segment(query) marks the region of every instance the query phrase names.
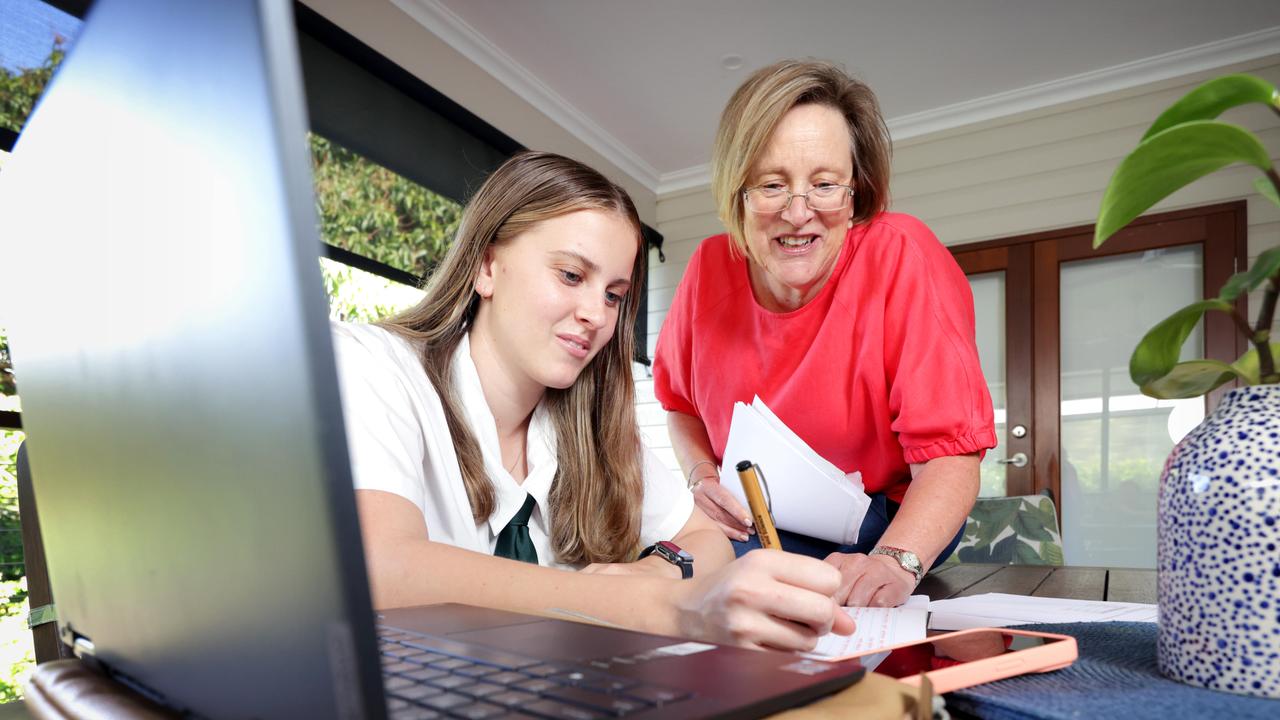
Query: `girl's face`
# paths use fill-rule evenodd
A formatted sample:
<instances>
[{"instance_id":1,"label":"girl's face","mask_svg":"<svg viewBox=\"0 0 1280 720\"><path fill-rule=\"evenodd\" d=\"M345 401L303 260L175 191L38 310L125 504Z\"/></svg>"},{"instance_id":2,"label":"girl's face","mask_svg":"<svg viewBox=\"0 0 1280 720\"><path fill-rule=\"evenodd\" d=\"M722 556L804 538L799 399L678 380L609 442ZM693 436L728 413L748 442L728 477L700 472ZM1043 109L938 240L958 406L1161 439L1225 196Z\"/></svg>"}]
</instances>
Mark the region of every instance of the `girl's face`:
<instances>
[{"instance_id":1,"label":"girl's face","mask_svg":"<svg viewBox=\"0 0 1280 720\"><path fill-rule=\"evenodd\" d=\"M631 291L631 273L638 250L637 231L621 213L595 209L577 211L545 220L501 245L490 247L475 281L475 289L482 299L473 332L482 332L502 372L517 391L541 394L546 388L568 388L592 359L609 342L615 331L624 296Z\"/></svg>"}]
</instances>

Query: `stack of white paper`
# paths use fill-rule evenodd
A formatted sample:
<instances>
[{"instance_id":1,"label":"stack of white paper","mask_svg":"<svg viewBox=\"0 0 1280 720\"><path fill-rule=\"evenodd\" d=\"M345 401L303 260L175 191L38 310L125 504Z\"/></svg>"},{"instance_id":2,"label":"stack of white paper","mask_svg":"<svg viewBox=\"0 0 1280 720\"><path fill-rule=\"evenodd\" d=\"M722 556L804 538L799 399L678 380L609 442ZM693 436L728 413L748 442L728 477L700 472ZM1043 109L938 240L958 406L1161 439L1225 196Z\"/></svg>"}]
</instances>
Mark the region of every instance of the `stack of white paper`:
<instances>
[{"instance_id":1,"label":"stack of white paper","mask_svg":"<svg viewBox=\"0 0 1280 720\"><path fill-rule=\"evenodd\" d=\"M1060 623L1121 621L1157 622L1157 606L1153 604L1077 600L1041 597L1030 597L998 593L987 593L964 597L930 602L929 628L940 630L960 630L979 627L1002 627L1033 623Z\"/></svg>"},{"instance_id":2,"label":"stack of white paper","mask_svg":"<svg viewBox=\"0 0 1280 720\"><path fill-rule=\"evenodd\" d=\"M820 638L815 649L806 655L815 659L837 660L871 653L890 646L922 640L926 637L926 624L929 602L927 595L912 596L903 606L895 608L877 608L847 607L843 610L854 619L856 626L854 634L847 636L828 634ZM872 670L872 662L864 657L863 664Z\"/></svg>"},{"instance_id":3,"label":"stack of white paper","mask_svg":"<svg viewBox=\"0 0 1280 720\"><path fill-rule=\"evenodd\" d=\"M733 493L744 508L749 508L735 468L741 460L749 460L758 466L764 490L777 527L844 545L854 543L870 503L858 472L847 474L820 456L774 415L757 396L750 406L741 402L735 403L721 470L721 483Z\"/></svg>"}]
</instances>

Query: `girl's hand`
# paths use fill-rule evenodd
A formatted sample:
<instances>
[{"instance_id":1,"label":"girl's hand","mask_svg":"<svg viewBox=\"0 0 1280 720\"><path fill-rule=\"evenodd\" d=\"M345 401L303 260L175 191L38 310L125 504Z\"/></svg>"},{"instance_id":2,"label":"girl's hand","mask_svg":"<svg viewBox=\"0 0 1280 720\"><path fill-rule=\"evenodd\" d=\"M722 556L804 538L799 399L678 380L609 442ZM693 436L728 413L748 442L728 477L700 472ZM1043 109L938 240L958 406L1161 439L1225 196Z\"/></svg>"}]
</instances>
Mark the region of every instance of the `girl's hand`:
<instances>
[{"instance_id":1,"label":"girl's hand","mask_svg":"<svg viewBox=\"0 0 1280 720\"><path fill-rule=\"evenodd\" d=\"M814 648L819 638L830 632L847 635L854 631L854 620L831 599L841 583L840 573L831 565L815 559L775 550L755 550L710 574L679 583L673 590L679 635L746 647L806 651Z\"/></svg>"}]
</instances>

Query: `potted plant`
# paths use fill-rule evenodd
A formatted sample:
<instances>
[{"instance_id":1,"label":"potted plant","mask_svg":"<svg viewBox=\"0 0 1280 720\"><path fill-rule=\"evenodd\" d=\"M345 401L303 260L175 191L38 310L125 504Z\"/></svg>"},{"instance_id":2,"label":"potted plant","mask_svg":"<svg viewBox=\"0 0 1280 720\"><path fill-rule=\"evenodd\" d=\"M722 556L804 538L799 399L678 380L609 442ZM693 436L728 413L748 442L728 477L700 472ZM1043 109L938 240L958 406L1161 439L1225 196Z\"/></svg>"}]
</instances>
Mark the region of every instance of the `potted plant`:
<instances>
[{"instance_id":1,"label":"potted plant","mask_svg":"<svg viewBox=\"0 0 1280 720\"><path fill-rule=\"evenodd\" d=\"M1130 360L1130 376L1146 395L1164 399L1197 397L1233 380L1242 386L1227 392L1215 410L1173 449L1162 474L1159 493L1157 558L1159 598L1158 664L1165 675L1186 683L1243 694L1280 698L1280 369L1280 344L1270 339L1280 285L1280 249L1261 252L1252 267L1232 276L1217 295L1179 310L1152 328L1137 345ZM1280 207L1280 178L1263 144L1249 131L1217 119L1226 109L1257 102L1280 114L1280 93L1272 84L1250 75L1232 75L1208 81L1176 102L1157 118L1134 150L1121 162L1105 191L1095 230L1095 248L1146 210L1181 187L1231 164L1246 163L1261 171L1254 188ZM1233 363L1202 359L1179 362L1181 347L1206 312L1227 312L1252 347ZM1261 308L1253 325L1235 309L1237 298L1265 284Z\"/></svg>"}]
</instances>

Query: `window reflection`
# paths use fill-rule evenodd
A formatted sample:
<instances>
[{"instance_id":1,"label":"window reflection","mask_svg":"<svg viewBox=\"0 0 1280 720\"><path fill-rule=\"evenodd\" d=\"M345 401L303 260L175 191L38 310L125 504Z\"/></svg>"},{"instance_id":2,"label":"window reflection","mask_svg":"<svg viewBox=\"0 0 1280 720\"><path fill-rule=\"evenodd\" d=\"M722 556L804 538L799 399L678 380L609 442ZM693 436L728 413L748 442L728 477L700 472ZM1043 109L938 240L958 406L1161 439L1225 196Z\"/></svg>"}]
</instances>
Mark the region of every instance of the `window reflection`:
<instances>
[{"instance_id":1,"label":"window reflection","mask_svg":"<svg viewBox=\"0 0 1280 720\"><path fill-rule=\"evenodd\" d=\"M1174 444L1203 417L1202 398L1166 402L1144 396L1129 377L1128 366L1133 347L1154 323L1198 299L1202 273L1199 245L1136 254L1064 263L1061 272L1061 479L1064 556L1069 565L1154 567L1156 497L1161 469ZM1204 334L1197 328L1183 348L1183 359L1202 356Z\"/></svg>"}]
</instances>

